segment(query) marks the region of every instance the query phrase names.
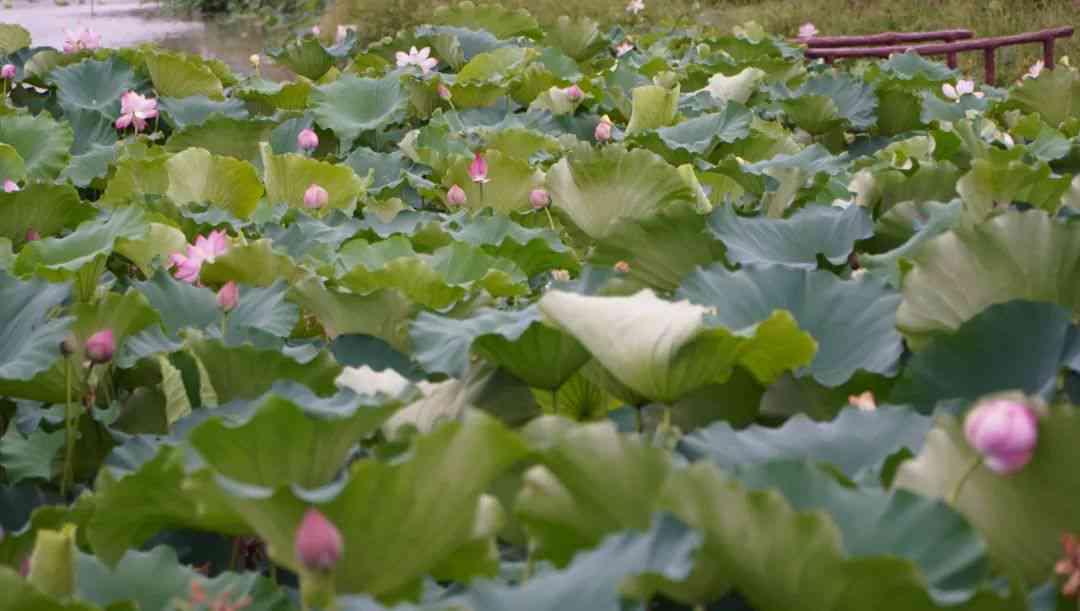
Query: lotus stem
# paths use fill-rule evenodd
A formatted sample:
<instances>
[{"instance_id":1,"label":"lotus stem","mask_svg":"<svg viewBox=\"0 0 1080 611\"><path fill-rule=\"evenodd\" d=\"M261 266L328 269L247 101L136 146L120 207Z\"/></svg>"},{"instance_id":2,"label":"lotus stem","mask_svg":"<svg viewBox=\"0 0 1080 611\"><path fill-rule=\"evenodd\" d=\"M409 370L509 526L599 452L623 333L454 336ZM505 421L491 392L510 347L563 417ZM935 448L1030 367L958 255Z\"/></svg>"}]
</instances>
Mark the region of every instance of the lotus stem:
<instances>
[{"instance_id":1,"label":"lotus stem","mask_svg":"<svg viewBox=\"0 0 1080 611\"><path fill-rule=\"evenodd\" d=\"M976 457L966 469L958 480L946 501L951 506L955 507L960 497L963 486L970 477L982 463L982 455Z\"/></svg>"},{"instance_id":2,"label":"lotus stem","mask_svg":"<svg viewBox=\"0 0 1080 611\"><path fill-rule=\"evenodd\" d=\"M71 358L69 354L64 358L65 366L65 379L66 393L65 416L65 456L61 484L61 496L66 498L68 489L73 479L73 437L71 424L72 418L71 389Z\"/></svg>"}]
</instances>

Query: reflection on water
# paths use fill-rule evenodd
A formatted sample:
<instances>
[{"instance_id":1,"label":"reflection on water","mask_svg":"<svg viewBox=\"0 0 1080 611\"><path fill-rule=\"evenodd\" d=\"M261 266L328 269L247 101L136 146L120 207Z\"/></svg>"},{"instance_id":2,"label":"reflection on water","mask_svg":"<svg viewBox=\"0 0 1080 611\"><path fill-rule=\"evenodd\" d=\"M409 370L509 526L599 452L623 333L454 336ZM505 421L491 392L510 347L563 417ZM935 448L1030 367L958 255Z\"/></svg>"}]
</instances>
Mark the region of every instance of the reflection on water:
<instances>
[{"instance_id":1,"label":"reflection on water","mask_svg":"<svg viewBox=\"0 0 1080 611\"><path fill-rule=\"evenodd\" d=\"M266 43L260 33L236 23L223 24L210 20L191 19L165 14L156 3L133 0L96 0L92 17L90 3L78 4L73 0L70 6L57 6L50 0L27 1L21 0L12 9L0 10L0 22L19 24L31 32L34 44L61 48L64 40L64 29L79 26L86 26L101 34L103 45L116 48L154 41L164 47L221 59L237 70L249 71L248 57L254 53L263 53Z\"/></svg>"}]
</instances>

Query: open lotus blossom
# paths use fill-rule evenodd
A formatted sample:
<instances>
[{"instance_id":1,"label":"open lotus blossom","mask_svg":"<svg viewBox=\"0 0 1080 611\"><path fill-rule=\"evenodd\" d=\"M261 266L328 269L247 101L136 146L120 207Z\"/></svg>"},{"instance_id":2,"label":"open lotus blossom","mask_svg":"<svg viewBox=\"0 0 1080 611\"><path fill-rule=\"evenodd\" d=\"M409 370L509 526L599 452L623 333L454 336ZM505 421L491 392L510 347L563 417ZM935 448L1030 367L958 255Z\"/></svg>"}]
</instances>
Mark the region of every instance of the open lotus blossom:
<instances>
[{"instance_id":1,"label":"open lotus blossom","mask_svg":"<svg viewBox=\"0 0 1080 611\"><path fill-rule=\"evenodd\" d=\"M613 48L617 57L621 57L629 52L634 49L634 44L628 41L624 41Z\"/></svg>"},{"instance_id":2,"label":"open lotus blossom","mask_svg":"<svg viewBox=\"0 0 1080 611\"><path fill-rule=\"evenodd\" d=\"M475 156L468 169L468 174L470 178L474 183L483 184L489 182L488 173L488 165L485 158L479 153L475 153Z\"/></svg>"},{"instance_id":3,"label":"open lotus blossom","mask_svg":"<svg viewBox=\"0 0 1080 611\"><path fill-rule=\"evenodd\" d=\"M238 287L235 281L230 281L220 288L216 295L216 300L219 307L226 312L230 311L235 308L238 303L239 297Z\"/></svg>"},{"instance_id":4,"label":"open lotus blossom","mask_svg":"<svg viewBox=\"0 0 1080 611\"><path fill-rule=\"evenodd\" d=\"M73 30L65 29L65 39L63 45L63 52L67 54L76 53L85 50L91 50L99 48L101 44L101 36L88 28L84 27L80 27Z\"/></svg>"},{"instance_id":5,"label":"open lotus blossom","mask_svg":"<svg viewBox=\"0 0 1080 611\"><path fill-rule=\"evenodd\" d=\"M1038 60L1031 66L1023 78L1026 79L1033 79L1038 77L1042 73L1045 68L1045 64L1043 60Z\"/></svg>"},{"instance_id":6,"label":"open lotus blossom","mask_svg":"<svg viewBox=\"0 0 1080 611\"><path fill-rule=\"evenodd\" d=\"M137 133L143 131L147 125L147 119L152 119L158 116L157 103L156 99L143 96L133 91L128 91L121 96L121 115L114 124L117 129L123 130L132 125Z\"/></svg>"},{"instance_id":7,"label":"open lotus blossom","mask_svg":"<svg viewBox=\"0 0 1080 611\"><path fill-rule=\"evenodd\" d=\"M304 206L310 209L316 209L324 207L329 201L329 194L327 190L321 186L313 183L306 190L303 197Z\"/></svg>"},{"instance_id":8,"label":"open lotus blossom","mask_svg":"<svg viewBox=\"0 0 1080 611\"><path fill-rule=\"evenodd\" d=\"M0 78L7 80L13 80L16 76L17 70L14 64L7 63L3 65L0 69Z\"/></svg>"},{"instance_id":9,"label":"open lotus blossom","mask_svg":"<svg viewBox=\"0 0 1080 611\"><path fill-rule=\"evenodd\" d=\"M607 115L604 115L594 130L594 136L597 141L603 142L611 139L613 127L613 123Z\"/></svg>"},{"instance_id":10,"label":"open lotus blossom","mask_svg":"<svg viewBox=\"0 0 1080 611\"><path fill-rule=\"evenodd\" d=\"M419 50L414 46L408 53L398 51L395 55L398 67L406 67L412 65L419 66L425 75L438 65L438 60L430 56L430 47L425 47Z\"/></svg>"},{"instance_id":11,"label":"open lotus blossom","mask_svg":"<svg viewBox=\"0 0 1080 611\"><path fill-rule=\"evenodd\" d=\"M567 97L570 101L575 103L581 101L584 97L584 93L578 85L574 84L564 90Z\"/></svg>"},{"instance_id":12,"label":"open lotus blossom","mask_svg":"<svg viewBox=\"0 0 1080 611\"><path fill-rule=\"evenodd\" d=\"M448 205L457 206L464 205L467 200L466 193L459 185L455 184L447 191L446 198Z\"/></svg>"},{"instance_id":13,"label":"open lotus blossom","mask_svg":"<svg viewBox=\"0 0 1080 611\"><path fill-rule=\"evenodd\" d=\"M20 188L16 182L12 180L8 179L3 182L3 188L4 192L9 193L16 192L20 191Z\"/></svg>"},{"instance_id":14,"label":"open lotus blossom","mask_svg":"<svg viewBox=\"0 0 1080 611\"><path fill-rule=\"evenodd\" d=\"M625 10L633 15L636 15L645 10L645 4L643 0L631 0L627 6Z\"/></svg>"},{"instance_id":15,"label":"open lotus blossom","mask_svg":"<svg viewBox=\"0 0 1080 611\"><path fill-rule=\"evenodd\" d=\"M298 559L303 566L309 570L326 572L332 570L339 560L343 552L344 543L341 535L337 528L320 512L311 507L305 514L296 532L295 539L295 547Z\"/></svg>"},{"instance_id":16,"label":"open lotus blossom","mask_svg":"<svg viewBox=\"0 0 1080 611\"><path fill-rule=\"evenodd\" d=\"M213 231L207 236L197 236L195 243L187 246L187 254L176 253L170 254L170 261L176 268L175 276L182 281L193 284L198 281L201 267L205 261L213 263L216 257L225 254L229 248L229 242L225 231Z\"/></svg>"},{"instance_id":17,"label":"open lotus blossom","mask_svg":"<svg viewBox=\"0 0 1080 611\"><path fill-rule=\"evenodd\" d=\"M1062 542L1064 557L1055 564L1055 573L1067 578L1061 589L1062 594L1070 598L1080 596L1080 536L1072 533L1064 533L1062 537Z\"/></svg>"},{"instance_id":18,"label":"open lotus blossom","mask_svg":"<svg viewBox=\"0 0 1080 611\"><path fill-rule=\"evenodd\" d=\"M536 188L531 191L530 196L530 203L534 209L542 209L547 207L550 203L550 195L544 188Z\"/></svg>"},{"instance_id":19,"label":"open lotus blossom","mask_svg":"<svg viewBox=\"0 0 1080 611\"><path fill-rule=\"evenodd\" d=\"M1010 398L992 398L979 403L965 418L964 431L968 443L981 454L987 467L997 473L1005 475L1017 472L1031 460L1038 440L1038 418L1033 408L1021 400Z\"/></svg>"},{"instance_id":20,"label":"open lotus blossom","mask_svg":"<svg viewBox=\"0 0 1080 611\"><path fill-rule=\"evenodd\" d=\"M958 80L955 86L949 83L942 84L942 92L946 97L954 100L958 100L964 95L970 94L978 98L982 98L985 93L975 90L975 83L971 80Z\"/></svg>"},{"instance_id":21,"label":"open lotus blossom","mask_svg":"<svg viewBox=\"0 0 1080 611\"><path fill-rule=\"evenodd\" d=\"M86 354L90 361L95 364L103 364L111 361L116 349L116 344L114 335L111 329L105 329L95 333L88 338L85 345Z\"/></svg>"},{"instance_id":22,"label":"open lotus blossom","mask_svg":"<svg viewBox=\"0 0 1080 611\"><path fill-rule=\"evenodd\" d=\"M297 140L297 145L301 150L310 151L316 149L319 145L319 138L315 131L309 128L305 128L298 133Z\"/></svg>"},{"instance_id":23,"label":"open lotus blossom","mask_svg":"<svg viewBox=\"0 0 1080 611\"><path fill-rule=\"evenodd\" d=\"M820 32L812 22L807 22L802 24L799 28L798 33L798 38L810 38L815 36Z\"/></svg>"}]
</instances>

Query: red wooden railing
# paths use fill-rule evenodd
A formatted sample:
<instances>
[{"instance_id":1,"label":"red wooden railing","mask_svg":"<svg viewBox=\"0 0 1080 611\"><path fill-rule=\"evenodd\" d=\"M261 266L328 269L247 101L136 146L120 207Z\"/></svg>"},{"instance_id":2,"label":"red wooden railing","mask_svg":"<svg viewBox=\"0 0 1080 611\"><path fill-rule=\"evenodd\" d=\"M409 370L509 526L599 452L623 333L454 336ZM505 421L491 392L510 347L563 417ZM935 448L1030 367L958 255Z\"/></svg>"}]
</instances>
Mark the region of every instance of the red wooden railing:
<instances>
[{"instance_id":1,"label":"red wooden railing","mask_svg":"<svg viewBox=\"0 0 1080 611\"><path fill-rule=\"evenodd\" d=\"M828 63L840 58L858 58L879 57L886 58L893 54L913 51L926 56L948 55L950 67L956 67L956 54L967 51L982 51L984 55L985 79L988 84L996 84L996 50L1002 47L1024 44L1040 43L1043 47L1043 61L1046 68L1051 69L1055 67L1054 48L1056 39L1071 37L1075 31L1073 27L1067 26L1009 36L973 39L945 39L945 35L957 35L965 30L919 33L891 33L868 36L823 37L819 39L803 38L795 40L808 46L806 56L813 59L822 58ZM908 37L902 43L936 40L947 40L947 42L932 44L891 44L887 42L881 47L879 40L896 40L898 37ZM850 46L839 46L836 41L841 41Z\"/></svg>"},{"instance_id":2,"label":"red wooden railing","mask_svg":"<svg viewBox=\"0 0 1080 611\"><path fill-rule=\"evenodd\" d=\"M963 29L948 30L925 32L889 32L872 35L856 36L831 36L798 38L795 42L807 45L809 49L892 46L907 43L934 42L941 41L946 43L974 38L974 34L971 30ZM947 53L947 60L949 67L955 69L958 65L957 53ZM826 63L832 63L833 57L824 56ZM807 56L813 58L817 57L808 51Z\"/></svg>"}]
</instances>

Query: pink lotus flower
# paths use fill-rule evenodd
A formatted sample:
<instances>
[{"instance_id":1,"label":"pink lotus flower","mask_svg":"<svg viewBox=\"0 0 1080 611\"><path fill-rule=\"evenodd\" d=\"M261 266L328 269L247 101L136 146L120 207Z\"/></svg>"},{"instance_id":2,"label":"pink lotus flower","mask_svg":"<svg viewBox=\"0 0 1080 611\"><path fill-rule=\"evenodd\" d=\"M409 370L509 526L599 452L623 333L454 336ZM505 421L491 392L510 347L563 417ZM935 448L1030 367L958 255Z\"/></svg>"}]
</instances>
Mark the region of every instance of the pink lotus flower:
<instances>
[{"instance_id":1,"label":"pink lotus flower","mask_svg":"<svg viewBox=\"0 0 1080 611\"><path fill-rule=\"evenodd\" d=\"M446 101L450 101L452 97L452 93L450 89L443 83L439 83L437 87L437 93L440 98Z\"/></svg>"},{"instance_id":2,"label":"pink lotus flower","mask_svg":"<svg viewBox=\"0 0 1080 611\"><path fill-rule=\"evenodd\" d=\"M109 362L112 358L115 352L116 348L115 338L111 329L105 329L95 333L88 338L85 345L86 354L92 363L97 364L103 364Z\"/></svg>"},{"instance_id":3,"label":"pink lotus flower","mask_svg":"<svg viewBox=\"0 0 1080 611\"><path fill-rule=\"evenodd\" d=\"M311 28L311 34L316 37L320 36L321 34L321 28L317 25L316 25Z\"/></svg>"},{"instance_id":4,"label":"pink lotus flower","mask_svg":"<svg viewBox=\"0 0 1080 611\"><path fill-rule=\"evenodd\" d=\"M467 200L466 193L459 185L455 184L447 191L446 198L448 205L457 206L465 204Z\"/></svg>"},{"instance_id":5,"label":"pink lotus flower","mask_svg":"<svg viewBox=\"0 0 1080 611\"><path fill-rule=\"evenodd\" d=\"M964 433L969 444L981 454L987 467L998 474L1011 474L1023 468L1032 458L1038 438L1038 418L1033 408L1021 401L1004 398L984 400L968 413L964 423Z\"/></svg>"},{"instance_id":6,"label":"pink lotus flower","mask_svg":"<svg viewBox=\"0 0 1080 611\"><path fill-rule=\"evenodd\" d=\"M398 51L395 55L398 67L406 67L413 65L420 67L423 74L427 74L437 66L438 60L430 56L430 47L425 47L418 51L414 45L408 53Z\"/></svg>"},{"instance_id":7,"label":"pink lotus flower","mask_svg":"<svg viewBox=\"0 0 1080 611\"><path fill-rule=\"evenodd\" d=\"M123 130L134 124L136 133L143 131L147 125L147 119L152 119L158 116L157 99L145 97L133 91L128 91L121 96L121 115L114 124L117 129Z\"/></svg>"},{"instance_id":8,"label":"pink lotus flower","mask_svg":"<svg viewBox=\"0 0 1080 611\"><path fill-rule=\"evenodd\" d=\"M313 508L309 508L305 514L296 532L294 545L296 550L297 558L303 566L309 570L326 572L332 570L340 559L343 552L343 539L337 528L320 512Z\"/></svg>"},{"instance_id":9,"label":"pink lotus flower","mask_svg":"<svg viewBox=\"0 0 1080 611\"><path fill-rule=\"evenodd\" d=\"M1023 78L1026 79L1032 79L1037 78L1042 73L1045 68L1045 64L1043 60L1038 60L1031 66Z\"/></svg>"},{"instance_id":10,"label":"pink lotus flower","mask_svg":"<svg viewBox=\"0 0 1080 611\"><path fill-rule=\"evenodd\" d=\"M594 136L597 141L602 142L612 139L613 124L608 116L604 114L594 131Z\"/></svg>"},{"instance_id":11,"label":"pink lotus flower","mask_svg":"<svg viewBox=\"0 0 1080 611\"><path fill-rule=\"evenodd\" d=\"M309 128L305 128L298 133L297 140L297 145L301 150L310 151L315 150L319 145L319 139L315 131Z\"/></svg>"},{"instance_id":12,"label":"pink lotus flower","mask_svg":"<svg viewBox=\"0 0 1080 611\"><path fill-rule=\"evenodd\" d=\"M479 153L475 153L474 159L471 163L468 169L468 174L470 178L474 183L483 184L489 182L488 173L488 165L485 158Z\"/></svg>"},{"instance_id":13,"label":"pink lotus flower","mask_svg":"<svg viewBox=\"0 0 1080 611\"><path fill-rule=\"evenodd\" d=\"M306 208L313 209L323 208L329 202L329 194L327 190L319 185L312 183L304 193L303 201Z\"/></svg>"},{"instance_id":14,"label":"pink lotus flower","mask_svg":"<svg viewBox=\"0 0 1080 611\"><path fill-rule=\"evenodd\" d=\"M40 233L31 227L27 229L25 236L25 242L31 242L36 241L41 239Z\"/></svg>"},{"instance_id":15,"label":"pink lotus flower","mask_svg":"<svg viewBox=\"0 0 1080 611\"><path fill-rule=\"evenodd\" d=\"M623 260L615 262L613 268L616 272L624 274L629 272L631 268L630 267L629 263Z\"/></svg>"},{"instance_id":16,"label":"pink lotus flower","mask_svg":"<svg viewBox=\"0 0 1080 611\"><path fill-rule=\"evenodd\" d=\"M63 52L67 54L77 53L84 50L91 50L99 48L101 44L101 36L88 28L84 27L80 27L75 30L65 29L65 40L63 44Z\"/></svg>"},{"instance_id":17,"label":"pink lotus flower","mask_svg":"<svg viewBox=\"0 0 1080 611\"><path fill-rule=\"evenodd\" d=\"M8 63L3 65L0 69L0 78L7 80L13 80L16 76L17 71L16 67L12 64Z\"/></svg>"},{"instance_id":18,"label":"pink lotus flower","mask_svg":"<svg viewBox=\"0 0 1080 611\"><path fill-rule=\"evenodd\" d=\"M178 279L193 285L198 281L201 268L204 262L213 263L216 257L225 254L229 248L229 242L225 231L213 231L207 236L197 236L195 244L187 246L187 256L180 253L173 253L170 257L170 262L177 267L175 275Z\"/></svg>"},{"instance_id":19,"label":"pink lotus flower","mask_svg":"<svg viewBox=\"0 0 1080 611\"><path fill-rule=\"evenodd\" d=\"M217 292L216 299L218 306L224 311L228 312L235 308L238 303L239 297L238 287L234 281L229 281Z\"/></svg>"},{"instance_id":20,"label":"pink lotus flower","mask_svg":"<svg viewBox=\"0 0 1080 611\"><path fill-rule=\"evenodd\" d=\"M629 52L634 49L634 44L628 41L624 41L613 48L617 57L621 57Z\"/></svg>"},{"instance_id":21,"label":"pink lotus flower","mask_svg":"<svg viewBox=\"0 0 1080 611\"><path fill-rule=\"evenodd\" d=\"M643 0L631 0L627 6L626 11L633 15L636 15L645 10L645 4Z\"/></svg>"},{"instance_id":22,"label":"pink lotus flower","mask_svg":"<svg viewBox=\"0 0 1080 611\"><path fill-rule=\"evenodd\" d=\"M942 84L942 91L945 97L958 101L963 95L973 95L977 98L982 98L985 93L975 90L975 83L971 80L958 80L955 86L948 83Z\"/></svg>"},{"instance_id":23,"label":"pink lotus flower","mask_svg":"<svg viewBox=\"0 0 1080 611\"><path fill-rule=\"evenodd\" d=\"M3 182L3 188L4 192L9 193L16 192L20 191L20 188L16 182L12 180L8 179Z\"/></svg>"},{"instance_id":24,"label":"pink lotus flower","mask_svg":"<svg viewBox=\"0 0 1080 611\"><path fill-rule=\"evenodd\" d=\"M581 101L584 97L584 93L578 85L574 84L564 90L567 97L570 101L575 103Z\"/></svg>"},{"instance_id":25,"label":"pink lotus flower","mask_svg":"<svg viewBox=\"0 0 1080 611\"><path fill-rule=\"evenodd\" d=\"M799 27L798 34L798 38L810 38L815 36L820 32L812 22L806 22Z\"/></svg>"},{"instance_id":26,"label":"pink lotus flower","mask_svg":"<svg viewBox=\"0 0 1080 611\"><path fill-rule=\"evenodd\" d=\"M542 188L538 188L531 191L530 196L530 203L534 209L542 209L547 207L550 203L550 197L547 191Z\"/></svg>"}]
</instances>

